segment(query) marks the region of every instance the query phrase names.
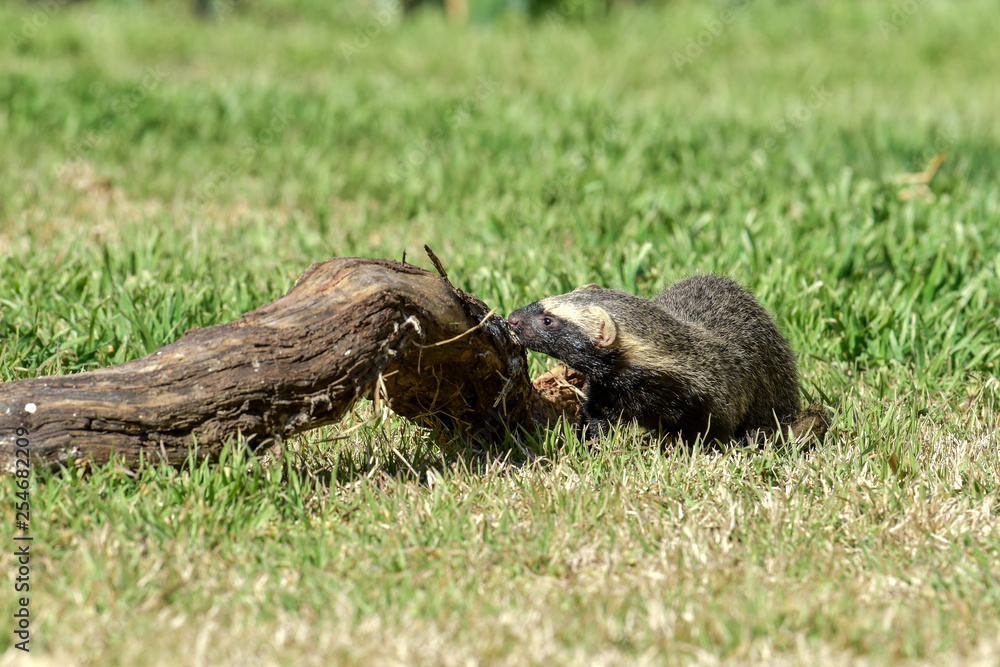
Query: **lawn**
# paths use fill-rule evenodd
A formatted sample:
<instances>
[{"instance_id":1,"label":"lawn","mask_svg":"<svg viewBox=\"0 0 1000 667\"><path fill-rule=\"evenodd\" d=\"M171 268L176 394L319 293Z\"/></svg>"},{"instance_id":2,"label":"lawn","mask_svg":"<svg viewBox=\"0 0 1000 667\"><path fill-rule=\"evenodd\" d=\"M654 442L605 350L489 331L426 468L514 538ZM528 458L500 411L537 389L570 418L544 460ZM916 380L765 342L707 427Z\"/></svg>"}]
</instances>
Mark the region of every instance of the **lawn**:
<instances>
[{"instance_id":1,"label":"lawn","mask_svg":"<svg viewBox=\"0 0 1000 667\"><path fill-rule=\"evenodd\" d=\"M710 271L735 276L771 311L798 355L804 399L825 403L835 417L828 441L805 453L776 448L664 452L627 427L596 449L557 429L504 446L438 438L361 402L350 419L254 456L235 443L222 462L34 473L30 488L30 648L39 665L599 664L995 664L1000 657L1000 497L1000 48L992 2L620 2L606 17L595 3L567 0L533 22L513 11L459 26L430 9L405 18L389 4L287 0L223 4L212 22L195 19L187 2L166 2L0 3L0 381L83 371L144 356L192 328L227 322L283 294L310 263L336 256L402 257L429 268L421 246L434 248L455 283L502 313L591 281L648 296L686 275ZM12 615L18 610L14 479L0 483L2 665L22 664ZM901 183L900 174L922 172L938 153L946 158L925 188ZM533 375L553 363L532 352Z\"/></svg>"}]
</instances>

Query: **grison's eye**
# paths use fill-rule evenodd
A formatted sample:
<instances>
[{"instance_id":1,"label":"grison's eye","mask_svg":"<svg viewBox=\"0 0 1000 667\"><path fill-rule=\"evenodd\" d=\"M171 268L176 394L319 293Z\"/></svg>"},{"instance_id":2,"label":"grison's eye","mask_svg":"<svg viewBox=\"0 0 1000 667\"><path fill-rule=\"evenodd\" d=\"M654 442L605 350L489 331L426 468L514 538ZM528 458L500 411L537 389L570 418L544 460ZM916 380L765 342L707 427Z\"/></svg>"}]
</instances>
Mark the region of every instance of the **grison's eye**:
<instances>
[{"instance_id":1,"label":"grison's eye","mask_svg":"<svg viewBox=\"0 0 1000 667\"><path fill-rule=\"evenodd\" d=\"M543 326L547 327L551 327L554 323L554 319L548 316L543 316L542 321Z\"/></svg>"}]
</instances>

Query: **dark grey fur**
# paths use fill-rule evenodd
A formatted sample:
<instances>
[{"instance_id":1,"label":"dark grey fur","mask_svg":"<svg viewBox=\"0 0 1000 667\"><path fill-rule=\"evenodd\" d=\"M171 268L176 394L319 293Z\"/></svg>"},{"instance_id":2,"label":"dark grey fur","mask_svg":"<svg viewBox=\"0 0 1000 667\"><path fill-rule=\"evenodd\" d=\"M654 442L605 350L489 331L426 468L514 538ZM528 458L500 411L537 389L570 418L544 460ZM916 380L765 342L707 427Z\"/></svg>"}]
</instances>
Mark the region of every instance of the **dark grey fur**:
<instances>
[{"instance_id":1,"label":"dark grey fur","mask_svg":"<svg viewBox=\"0 0 1000 667\"><path fill-rule=\"evenodd\" d=\"M507 320L515 334L526 347L556 357L587 376L587 397L584 407L584 421L591 435L600 437L610 423L620 420L638 422L642 427L679 435L690 443L700 434L707 440L726 440L756 429L772 429L794 417L799 410L799 388L795 359L789 346L763 307L732 279L713 275L700 275L677 283L652 300L594 286L537 302L513 312ZM568 307L571 313L583 313L586 306L600 306L612 317L620 338L607 347L599 346L574 317L555 318L545 308ZM625 334L640 340L644 349L638 358L629 358L620 345Z\"/></svg>"}]
</instances>

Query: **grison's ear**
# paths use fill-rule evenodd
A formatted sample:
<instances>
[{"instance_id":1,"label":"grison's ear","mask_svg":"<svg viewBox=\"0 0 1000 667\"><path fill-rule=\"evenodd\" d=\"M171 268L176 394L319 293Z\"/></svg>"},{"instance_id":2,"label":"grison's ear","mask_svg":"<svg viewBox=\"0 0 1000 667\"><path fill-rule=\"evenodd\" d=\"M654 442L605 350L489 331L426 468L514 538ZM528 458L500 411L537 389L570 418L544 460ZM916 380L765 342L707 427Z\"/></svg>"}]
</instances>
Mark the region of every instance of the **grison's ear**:
<instances>
[{"instance_id":1,"label":"grison's ear","mask_svg":"<svg viewBox=\"0 0 1000 667\"><path fill-rule=\"evenodd\" d=\"M572 291L577 292L595 289L603 289L595 283L591 283L579 287Z\"/></svg>"},{"instance_id":2,"label":"grison's ear","mask_svg":"<svg viewBox=\"0 0 1000 667\"><path fill-rule=\"evenodd\" d=\"M614 344L617 337L617 326L610 314L604 309L598 306L588 306L586 309L591 329L590 333L593 341L598 347L606 348Z\"/></svg>"}]
</instances>

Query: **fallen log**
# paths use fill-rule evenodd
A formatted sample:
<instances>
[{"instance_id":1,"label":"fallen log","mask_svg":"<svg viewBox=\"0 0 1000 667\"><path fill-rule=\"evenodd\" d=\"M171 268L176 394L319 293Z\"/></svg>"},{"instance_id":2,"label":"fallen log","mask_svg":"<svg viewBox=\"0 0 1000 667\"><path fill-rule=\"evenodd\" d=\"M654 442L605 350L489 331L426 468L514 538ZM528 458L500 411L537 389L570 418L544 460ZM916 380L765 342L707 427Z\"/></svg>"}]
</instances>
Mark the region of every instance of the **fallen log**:
<instances>
[{"instance_id":1,"label":"fallen log","mask_svg":"<svg viewBox=\"0 0 1000 667\"><path fill-rule=\"evenodd\" d=\"M141 459L183 463L193 448L198 459L218 456L226 442L239 434L252 449L341 419L360 398L367 397L416 422L474 436L495 436L539 423L565 411L572 417L577 406L565 380L546 380L549 393L535 391L528 377L525 351L513 338L503 320L474 297L453 287L431 252L441 276L402 262L344 257L311 265L286 295L231 322L194 331L142 358L120 365L72 375L33 378L0 384L0 468L11 473L27 464L25 448L35 463L54 465L86 460L100 465L113 458L128 466Z\"/></svg>"},{"instance_id":2,"label":"fallen log","mask_svg":"<svg viewBox=\"0 0 1000 667\"><path fill-rule=\"evenodd\" d=\"M577 423L585 377L563 365L529 382L524 348L517 343L503 319L472 295L454 288L436 257L427 249L439 275L406 263L380 259L340 258L311 265L284 296L229 323L193 331L145 357L124 364L73 375L39 377L0 384L0 470L12 473L27 469L29 460L47 467L86 461L100 465L114 458L126 467L142 460L183 464L193 452L197 460L217 457L227 442L238 436L253 450L317 427L340 421L358 399L369 398L418 424L442 428L459 435L493 438L549 424L560 416ZM800 445L822 441L830 422L826 411L814 403L781 429ZM760 435L771 438L778 429Z\"/></svg>"}]
</instances>

